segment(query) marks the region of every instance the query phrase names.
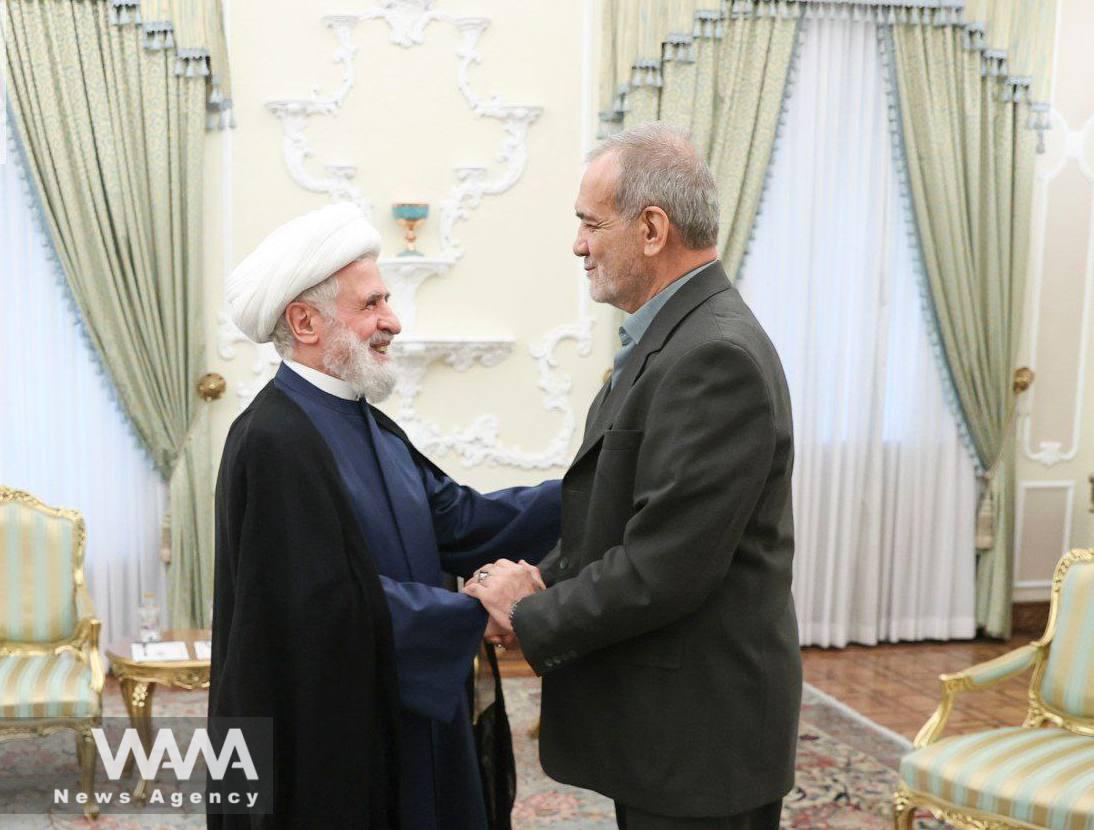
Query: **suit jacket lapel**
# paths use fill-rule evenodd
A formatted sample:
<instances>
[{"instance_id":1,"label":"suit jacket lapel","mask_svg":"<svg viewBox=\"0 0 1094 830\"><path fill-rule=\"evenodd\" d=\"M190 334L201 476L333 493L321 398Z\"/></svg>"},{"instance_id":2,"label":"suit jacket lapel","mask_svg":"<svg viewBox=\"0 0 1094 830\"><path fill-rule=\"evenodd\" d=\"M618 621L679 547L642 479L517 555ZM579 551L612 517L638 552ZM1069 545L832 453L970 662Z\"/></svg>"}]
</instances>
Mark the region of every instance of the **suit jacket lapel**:
<instances>
[{"instance_id":1,"label":"suit jacket lapel","mask_svg":"<svg viewBox=\"0 0 1094 830\"><path fill-rule=\"evenodd\" d=\"M608 392L606 383L590 408L584 439L571 465L575 464L597 444L605 431L611 427L618 408L644 369L649 357L660 350L676 328L691 312L710 297L732 287L719 261L715 261L698 273L670 299L658 313L628 358L617 381Z\"/></svg>"},{"instance_id":2,"label":"suit jacket lapel","mask_svg":"<svg viewBox=\"0 0 1094 830\"><path fill-rule=\"evenodd\" d=\"M600 416L603 410L605 401L608 396L610 389L609 383L605 382L594 398L588 410L583 440L588 439L589 435L594 432Z\"/></svg>"}]
</instances>

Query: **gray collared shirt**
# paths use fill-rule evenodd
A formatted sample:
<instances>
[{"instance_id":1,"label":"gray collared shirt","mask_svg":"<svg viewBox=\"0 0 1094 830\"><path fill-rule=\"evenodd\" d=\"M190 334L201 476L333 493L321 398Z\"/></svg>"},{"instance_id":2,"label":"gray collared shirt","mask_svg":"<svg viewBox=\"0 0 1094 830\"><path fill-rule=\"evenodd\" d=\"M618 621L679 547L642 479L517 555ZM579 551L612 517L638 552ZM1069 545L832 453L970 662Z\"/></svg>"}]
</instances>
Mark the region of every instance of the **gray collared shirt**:
<instances>
[{"instance_id":1,"label":"gray collared shirt","mask_svg":"<svg viewBox=\"0 0 1094 830\"><path fill-rule=\"evenodd\" d=\"M694 269L668 285L623 321L618 331L621 347L615 356L611 378L611 386L614 387L617 382L628 357L647 330L658 313L674 294L699 272L717 260L713 260Z\"/></svg>"}]
</instances>

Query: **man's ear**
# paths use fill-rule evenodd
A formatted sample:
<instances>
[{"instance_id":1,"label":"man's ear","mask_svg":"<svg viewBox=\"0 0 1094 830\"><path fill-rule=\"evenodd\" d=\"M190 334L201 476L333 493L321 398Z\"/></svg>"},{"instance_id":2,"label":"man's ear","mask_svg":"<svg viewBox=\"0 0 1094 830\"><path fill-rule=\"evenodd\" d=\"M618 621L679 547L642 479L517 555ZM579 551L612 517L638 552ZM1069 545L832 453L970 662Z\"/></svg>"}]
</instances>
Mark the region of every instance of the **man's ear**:
<instances>
[{"instance_id":1,"label":"man's ear","mask_svg":"<svg viewBox=\"0 0 1094 830\"><path fill-rule=\"evenodd\" d=\"M314 345L319 340L319 334L315 325L317 314L316 310L308 304L301 302L292 302L285 309L284 316L295 339L304 344Z\"/></svg>"},{"instance_id":2,"label":"man's ear","mask_svg":"<svg viewBox=\"0 0 1094 830\"><path fill-rule=\"evenodd\" d=\"M667 215L661 207L651 206L644 209L639 219L642 233L643 253L647 256L654 256L660 253L667 245L670 223Z\"/></svg>"}]
</instances>

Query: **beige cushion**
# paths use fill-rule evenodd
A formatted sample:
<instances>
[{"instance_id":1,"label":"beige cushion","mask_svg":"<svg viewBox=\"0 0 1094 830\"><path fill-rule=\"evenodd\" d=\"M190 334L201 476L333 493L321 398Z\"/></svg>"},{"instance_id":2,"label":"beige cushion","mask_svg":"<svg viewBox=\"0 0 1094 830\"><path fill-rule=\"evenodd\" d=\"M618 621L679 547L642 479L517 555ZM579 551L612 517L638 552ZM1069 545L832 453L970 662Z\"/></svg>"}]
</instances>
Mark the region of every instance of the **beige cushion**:
<instances>
[{"instance_id":1,"label":"beige cushion","mask_svg":"<svg viewBox=\"0 0 1094 830\"><path fill-rule=\"evenodd\" d=\"M0 656L0 718L41 718L90 717L101 713L101 699L91 688L92 673L89 666L68 651L59 655L37 656Z\"/></svg>"},{"instance_id":2,"label":"beige cushion","mask_svg":"<svg viewBox=\"0 0 1094 830\"><path fill-rule=\"evenodd\" d=\"M1062 729L1033 729L1014 727L951 737L910 753L901 761L900 774L903 781L911 790L932 796L953 806L1010 818L1036 826L1064 830L1094 830L1094 738L1078 735Z\"/></svg>"},{"instance_id":3,"label":"beige cushion","mask_svg":"<svg viewBox=\"0 0 1094 830\"><path fill-rule=\"evenodd\" d=\"M1073 563L1066 572L1060 595L1056 629L1050 646L1048 662L1040 690L1044 702L1056 711L1079 718L1094 718L1094 561Z\"/></svg>"},{"instance_id":4,"label":"beige cushion","mask_svg":"<svg viewBox=\"0 0 1094 830\"><path fill-rule=\"evenodd\" d=\"M75 521L67 518L50 516L17 502L0 504L0 641L29 642L49 642L69 637L74 633L76 621L74 567L78 541Z\"/></svg>"}]
</instances>

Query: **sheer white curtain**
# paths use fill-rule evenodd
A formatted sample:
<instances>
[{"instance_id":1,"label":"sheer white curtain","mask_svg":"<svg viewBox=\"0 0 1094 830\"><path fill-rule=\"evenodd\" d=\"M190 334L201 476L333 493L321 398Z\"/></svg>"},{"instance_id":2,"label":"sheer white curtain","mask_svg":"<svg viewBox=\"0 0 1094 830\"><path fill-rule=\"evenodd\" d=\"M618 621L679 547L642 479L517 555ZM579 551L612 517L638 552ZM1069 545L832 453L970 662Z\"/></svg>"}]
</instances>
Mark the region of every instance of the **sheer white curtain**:
<instances>
[{"instance_id":1,"label":"sheer white curtain","mask_svg":"<svg viewBox=\"0 0 1094 830\"><path fill-rule=\"evenodd\" d=\"M885 79L874 25L846 20L811 20L802 35L801 55L767 191L739 288L769 332L782 356L791 390L797 451L794 484L797 550L793 577L802 643L829 646L899 640L964 638L974 636L974 559L975 471L945 398L941 370L932 353L919 292L914 244L901 198L889 129Z\"/></svg>"},{"instance_id":2,"label":"sheer white curtain","mask_svg":"<svg viewBox=\"0 0 1094 830\"><path fill-rule=\"evenodd\" d=\"M137 607L144 592L156 593L164 620L165 578L159 552L166 489L114 400L109 379L101 373L90 345L83 337L80 322L32 202L13 138L9 136L6 158L0 166L0 282L4 298L0 312L0 484L28 491L49 505L78 509L87 524L86 577L97 615L103 620L103 644L138 634Z\"/></svg>"}]
</instances>

